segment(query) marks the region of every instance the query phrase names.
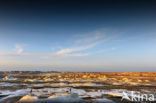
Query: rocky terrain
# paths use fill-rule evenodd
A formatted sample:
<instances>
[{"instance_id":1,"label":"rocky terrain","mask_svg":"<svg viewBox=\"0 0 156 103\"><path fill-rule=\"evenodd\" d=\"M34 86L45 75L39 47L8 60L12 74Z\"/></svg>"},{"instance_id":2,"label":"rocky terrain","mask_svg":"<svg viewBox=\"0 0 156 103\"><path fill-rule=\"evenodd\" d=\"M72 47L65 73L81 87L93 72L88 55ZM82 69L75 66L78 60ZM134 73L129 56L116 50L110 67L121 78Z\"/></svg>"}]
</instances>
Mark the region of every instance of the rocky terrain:
<instances>
[{"instance_id":1,"label":"rocky terrain","mask_svg":"<svg viewBox=\"0 0 156 103\"><path fill-rule=\"evenodd\" d=\"M129 98L132 90L135 94L139 93L139 95L144 94L153 94L156 98L156 73L82 73L60 72L51 72L29 71L8 71L6 72L0 72L0 103L66 103L102 103L155 103L156 101L150 101L146 100L141 102L137 101L131 101L127 99L122 99L124 93L128 94Z\"/></svg>"}]
</instances>

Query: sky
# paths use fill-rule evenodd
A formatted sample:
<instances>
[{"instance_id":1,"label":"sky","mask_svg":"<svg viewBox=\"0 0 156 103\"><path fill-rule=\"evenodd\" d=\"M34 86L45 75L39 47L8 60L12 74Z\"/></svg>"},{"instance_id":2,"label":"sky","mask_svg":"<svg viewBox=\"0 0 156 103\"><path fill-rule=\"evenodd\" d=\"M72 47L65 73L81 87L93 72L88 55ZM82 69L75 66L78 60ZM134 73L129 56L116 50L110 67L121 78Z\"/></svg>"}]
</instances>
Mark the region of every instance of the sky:
<instances>
[{"instance_id":1,"label":"sky","mask_svg":"<svg viewBox=\"0 0 156 103\"><path fill-rule=\"evenodd\" d=\"M93 72L156 72L156 9L156 4L155 0L1 0L0 3L0 70L35 70L48 71Z\"/></svg>"}]
</instances>

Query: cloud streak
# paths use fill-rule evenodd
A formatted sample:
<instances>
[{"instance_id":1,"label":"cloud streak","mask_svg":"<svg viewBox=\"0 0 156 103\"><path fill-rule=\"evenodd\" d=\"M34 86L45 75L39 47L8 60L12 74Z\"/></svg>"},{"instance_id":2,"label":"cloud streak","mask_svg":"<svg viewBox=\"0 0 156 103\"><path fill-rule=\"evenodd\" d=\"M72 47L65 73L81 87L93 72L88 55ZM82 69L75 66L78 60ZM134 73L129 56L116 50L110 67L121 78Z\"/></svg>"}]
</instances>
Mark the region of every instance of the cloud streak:
<instances>
[{"instance_id":1,"label":"cloud streak","mask_svg":"<svg viewBox=\"0 0 156 103\"><path fill-rule=\"evenodd\" d=\"M23 48L18 44L15 45L15 50L17 54L21 54L23 52Z\"/></svg>"},{"instance_id":2,"label":"cloud streak","mask_svg":"<svg viewBox=\"0 0 156 103\"><path fill-rule=\"evenodd\" d=\"M87 43L94 42L103 38L104 38L105 35L100 32L97 31L92 33L86 34L81 36L81 39L80 39L75 42L80 43Z\"/></svg>"},{"instance_id":3,"label":"cloud streak","mask_svg":"<svg viewBox=\"0 0 156 103\"><path fill-rule=\"evenodd\" d=\"M99 43L93 43L95 44L91 44L86 46L74 48L69 48L63 49L55 53L58 55L66 54L70 53L75 52L86 50L90 48L96 47L95 46Z\"/></svg>"},{"instance_id":4,"label":"cloud streak","mask_svg":"<svg viewBox=\"0 0 156 103\"><path fill-rule=\"evenodd\" d=\"M66 47L68 48L61 49L53 53L26 53L25 54L24 49L20 44L16 44L14 48L14 51L16 52L0 53L0 56L15 56L13 57L17 56L21 56L26 57L28 56L33 57L52 58L65 57L78 57L87 56L93 53L89 53L92 51L88 51L88 50L97 46L98 45L102 44L104 42L113 40L112 39L112 38L113 35L109 36L111 35L109 35L110 33L104 29L99 29L101 30L98 30L88 33L82 35L78 35L78 38L74 41L73 42L71 47ZM112 50L114 50L117 48L112 48ZM85 51L85 53L81 53L83 52ZM76 46L73 46L74 45Z\"/></svg>"},{"instance_id":5,"label":"cloud streak","mask_svg":"<svg viewBox=\"0 0 156 103\"><path fill-rule=\"evenodd\" d=\"M33 57L38 57L47 58L51 58L56 57L54 58L59 57L76 57L87 56L90 54L88 53L76 53L82 51L95 47L98 43L99 42L92 44L84 46L71 48L62 49L58 51L55 53L24 53L23 48L20 47L22 46L16 45L15 46L15 51L17 52L5 53L0 53L0 56L4 56L13 57L19 56L28 57L26 56Z\"/></svg>"}]
</instances>

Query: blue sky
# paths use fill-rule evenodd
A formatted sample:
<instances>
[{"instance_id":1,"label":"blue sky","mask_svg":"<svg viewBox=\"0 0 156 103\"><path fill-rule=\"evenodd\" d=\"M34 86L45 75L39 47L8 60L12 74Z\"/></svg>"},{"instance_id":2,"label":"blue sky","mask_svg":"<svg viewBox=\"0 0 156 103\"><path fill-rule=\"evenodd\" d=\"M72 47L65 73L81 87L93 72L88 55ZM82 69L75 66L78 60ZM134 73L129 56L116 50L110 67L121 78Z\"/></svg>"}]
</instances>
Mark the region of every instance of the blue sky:
<instances>
[{"instance_id":1,"label":"blue sky","mask_svg":"<svg viewBox=\"0 0 156 103\"><path fill-rule=\"evenodd\" d=\"M118 4L106 1L102 2L102 1L95 2L97 1L88 2L87 0L81 4L82 1L73 2L62 4L55 1L48 3L44 2L46 6L41 5L43 2L42 0L38 3L32 2L28 4L24 1L23 5L20 1L16 4L17 1L9 4L4 2L5 7L1 7L0 14L2 15L0 18L0 66L1 70L45 70L66 71L111 72L126 72L130 71L147 72L155 72L156 64L155 65L156 51L156 18L154 5L152 1L136 2L131 2L128 4L120 0L119 0ZM21 3L22 7L17 5ZM8 9L4 8L8 6Z\"/></svg>"}]
</instances>

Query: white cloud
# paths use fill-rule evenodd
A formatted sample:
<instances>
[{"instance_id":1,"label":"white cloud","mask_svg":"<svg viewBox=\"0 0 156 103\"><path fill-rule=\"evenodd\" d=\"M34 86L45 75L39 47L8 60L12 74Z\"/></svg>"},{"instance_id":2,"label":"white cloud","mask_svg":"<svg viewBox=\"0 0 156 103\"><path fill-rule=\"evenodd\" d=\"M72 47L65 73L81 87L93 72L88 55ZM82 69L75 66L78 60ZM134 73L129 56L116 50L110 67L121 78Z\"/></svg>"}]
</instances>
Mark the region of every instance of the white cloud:
<instances>
[{"instance_id":1,"label":"white cloud","mask_svg":"<svg viewBox=\"0 0 156 103\"><path fill-rule=\"evenodd\" d=\"M90 54L86 53L80 53L82 54L78 53L80 54L65 54L62 56L67 57L76 57L87 56Z\"/></svg>"},{"instance_id":2,"label":"white cloud","mask_svg":"<svg viewBox=\"0 0 156 103\"><path fill-rule=\"evenodd\" d=\"M15 50L17 54L21 54L23 52L23 48L18 44L15 45Z\"/></svg>"},{"instance_id":3,"label":"white cloud","mask_svg":"<svg viewBox=\"0 0 156 103\"><path fill-rule=\"evenodd\" d=\"M23 52L23 48L18 44L16 44L14 49L15 51L16 52L1 53L0 52L0 56L7 56L11 57L20 56L27 57L25 56L36 57L47 58L51 58L55 57L53 58L62 57L76 57L87 56L90 54L86 53L74 53L77 52L81 51L86 50L93 47L97 45L99 43L95 43L93 44L92 44L84 46L72 48L61 49L61 50L55 53L25 53Z\"/></svg>"},{"instance_id":4,"label":"white cloud","mask_svg":"<svg viewBox=\"0 0 156 103\"><path fill-rule=\"evenodd\" d=\"M93 43L95 44L91 44L86 46L73 48L69 48L63 49L55 53L58 55L66 54L74 52L76 52L88 49L93 47L97 45L99 43Z\"/></svg>"},{"instance_id":5,"label":"white cloud","mask_svg":"<svg viewBox=\"0 0 156 103\"><path fill-rule=\"evenodd\" d=\"M23 47L19 44L16 44L14 50L15 52L4 53L0 53L0 56L27 56L36 57L48 58L67 57L73 57L88 56L90 54L92 54L91 51L84 53L81 52L86 50L86 51L91 48L93 48L98 45L102 43L107 41L111 41L113 37L112 38L112 33L110 36L109 34L111 33L103 29L101 29L96 31L95 31L82 35L77 36L80 37L72 43L71 42L72 47L70 48L66 47L68 48L60 49L59 51L52 53L26 53L22 52L24 51ZM116 50L116 48L112 48L112 50ZM72 46L75 45L74 47Z\"/></svg>"},{"instance_id":6,"label":"white cloud","mask_svg":"<svg viewBox=\"0 0 156 103\"><path fill-rule=\"evenodd\" d=\"M116 50L116 48L112 48L112 50Z\"/></svg>"},{"instance_id":7,"label":"white cloud","mask_svg":"<svg viewBox=\"0 0 156 103\"><path fill-rule=\"evenodd\" d=\"M19 56L23 55L23 48L20 46L22 45L16 44L14 46L14 50L13 48L14 52L10 52L6 53L8 52L2 53L0 53L0 56Z\"/></svg>"},{"instance_id":8,"label":"white cloud","mask_svg":"<svg viewBox=\"0 0 156 103\"><path fill-rule=\"evenodd\" d=\"M72 54L74 53L83 51L94 47L101 43L104 43L102 42L110 40L110 37L105 35L106 33L105 29L102 29L95 31L81 35L76 36L78 37L78 40L75 41L76 44L79 44L77 46L72 48L68 48L62 49L56 52L56 55L60 55L64 56L62 55L66 56L64 55L68 56L72 55L73 56L85 56L90 54L91 53L83 54L79 55L81 54Z\"/></svg>"},{"instance_id":9,"label":"white cloud","mask_svg":"<svg viewBox=\"0 0 156 103\"><path fill-rule=\"evenodd\" d=\"M82 35L81 34L81 39L80 39L75 42L80 43L87 43L94 42L98 40L103 39L105 35L99 31L95 31L95 32L90 33Z\"/></svg>"}]
</instances>

